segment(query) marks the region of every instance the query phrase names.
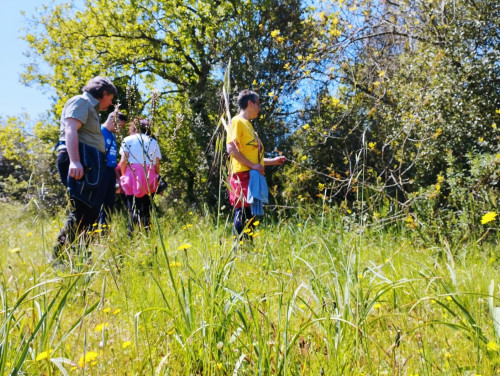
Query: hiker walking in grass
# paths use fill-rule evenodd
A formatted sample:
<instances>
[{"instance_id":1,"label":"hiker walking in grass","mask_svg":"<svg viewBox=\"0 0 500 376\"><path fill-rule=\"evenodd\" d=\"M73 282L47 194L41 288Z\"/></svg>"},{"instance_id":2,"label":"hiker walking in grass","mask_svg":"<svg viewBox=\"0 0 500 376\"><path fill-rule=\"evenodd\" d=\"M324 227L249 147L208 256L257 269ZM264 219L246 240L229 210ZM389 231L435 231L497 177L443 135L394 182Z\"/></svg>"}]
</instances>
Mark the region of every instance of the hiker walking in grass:
<instances>
[{"instance_id":1,"label":"hiker walking in grass","mask_svg":"<svg viewBox=\"0 0 500 376\"><path fill-rule=\"evenodd\" d=\"M112 103L113 98L117 93L116 88L108 78L98 76L91 79L82 89L83 93L68 100L63 109L61 116L60 137L56 149L58 153L57 166L61 182L67 187L70 197L71 211L65 223L58 236L51 260L52 261L58 260L64 250L64 246L73 244L76 239L77 234L84 234L97 221L103 200L103 195L100 186L102 182L102 173L105 167L105 145L101 130L99 111L106 111Z\"/></svg>"},{"instance_id":2,"label":"hiker walking in grass","mask_svg":"<svg viewBox=\"0 0 500 376\"><path fill-rule=\"evenodd\" d=\"M137 223L145 228L149 228L150 224L150 215L152 199L152 195L156 192L158 185L158 180L160 169L159 162L162 157L158 143L151 135L150 122L144 119L142 120L134 120L129 127L129 135L123 141L120 150L121 157L120 166L122 175L120 178L122 188L126 196L126 203L129 214L128 225L129 236L131 235L133 224Z\"/></svg>"},{"instance_id":3,"label":"hiker walking in grass","mask_svg":"<svg viewBox=\"0 0 500 376\"><path fill-rule=\"evenodd\" d=\"M249 219L257 215L263 215L263 204L268 202L267 185L264 176L265 166L274 165L281 165L285 163L287 157L281 156L270 158L264 158L264 148L250 121L258 116L260 110L259 105L259 94L249 90L244 90L239 93L237 101L239 109L239 114L232 118L232 130L227 136L226 147L231 159L230 170L230 189L229 194L230 202L234 209L233 234L239 236L246 226L251 226Z\"/></svg>"},{"instance_id":4,"label":"hiker walking in grass","mask_svg":"<svg viewBox=\"0 0 500 376\"><path fill-rule=\"evenodd\" d=\"M116 168L118 163L117 158L118 151L116 138L115 134L118 126L120 128L125 126L127 119L126 115L118 111L114 111L108 115L106 122L101 127L101 131L104 138L106 153L106 168L104 172L104 178L102 186L102 190L104 191L104 200L99 218L99 223L101 227L106 224L106 217L109 217L113 211L115 206L116 192L116 186L120 176Z\"/></svg>"}]
</instances>

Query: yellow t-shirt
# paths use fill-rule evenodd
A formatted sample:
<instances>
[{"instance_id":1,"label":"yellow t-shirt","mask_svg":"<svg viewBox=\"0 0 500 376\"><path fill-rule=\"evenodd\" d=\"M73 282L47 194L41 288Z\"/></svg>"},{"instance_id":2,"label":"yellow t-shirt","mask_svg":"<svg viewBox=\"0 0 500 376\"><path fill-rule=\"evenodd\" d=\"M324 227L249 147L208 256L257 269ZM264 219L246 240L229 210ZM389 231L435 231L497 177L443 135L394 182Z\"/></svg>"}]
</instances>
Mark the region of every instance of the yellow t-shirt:
<instances>
[{"instance_id":1,"label":"yellow t-shirt","mask_svg":"<svg viewBox=\"0 0 500 376\"><path fill-rule=\"evenodd\" d=\"M226 143L236 142L238 149L250 162L255 164L259 163L259 143L260 145L260 162L263 166L263 148L253 127L249 121L238 115L232 118L232 126L233 130L232 134L228 134ZM249 168L238 162L235 158L231 157L231 165L233 173L249 171Z\"/></svg>"}]
</instances>

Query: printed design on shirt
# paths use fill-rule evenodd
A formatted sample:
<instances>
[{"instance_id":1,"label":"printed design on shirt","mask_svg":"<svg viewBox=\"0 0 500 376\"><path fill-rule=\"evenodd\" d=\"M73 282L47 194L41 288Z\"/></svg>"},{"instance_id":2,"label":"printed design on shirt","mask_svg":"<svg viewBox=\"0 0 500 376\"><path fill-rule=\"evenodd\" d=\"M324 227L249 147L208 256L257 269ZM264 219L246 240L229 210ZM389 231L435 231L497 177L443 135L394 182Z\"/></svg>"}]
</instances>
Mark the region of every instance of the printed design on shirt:
<instances>
[{"instance_id":1,"label":"printed design on shirt","mask_svg":"<svg viewBox=\"0 0 500 376\"><path fill-rule=\"evenodd\" d=\"M247 146L251 146L258 147L258 142L256 138L254 137L252 140L246 143Z\"/></svg>"}]
</instances>

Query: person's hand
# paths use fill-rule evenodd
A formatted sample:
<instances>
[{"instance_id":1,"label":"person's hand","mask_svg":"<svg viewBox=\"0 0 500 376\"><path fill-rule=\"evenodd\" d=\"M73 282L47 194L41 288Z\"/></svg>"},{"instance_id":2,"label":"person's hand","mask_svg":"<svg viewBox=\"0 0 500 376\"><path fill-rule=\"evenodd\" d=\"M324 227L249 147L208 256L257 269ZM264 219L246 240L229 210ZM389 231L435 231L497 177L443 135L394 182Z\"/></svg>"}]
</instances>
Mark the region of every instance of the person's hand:
<instances>
[{"instance_id":1,"label":"person's hand","mask_svg":"<svg viewBox=\"0 0 500 376\"><path fill-rule=\"evenodd\" d=\"M275 159L277 165L281 165L285 163L287 159L285 156L279 156L275 158Z\"/></svg>"},{"instance_id":2,"label":"person's hand","mask_svg":"<svg viewBox=\"0 0 500 376\"><path fill-rule=\"evenodd\" d=\"M84 170L82 164L79 162L70 162L68 173L69 173L69 176L77 180L80 180L84 175Z\"/></svg>"},{"instance_id":3,"label":"person's hand","mask_svg":"<svg viewBox=\"0 0 500 376\"><path fill-rule=\"evenodd\" d=\"M254 164L252 169L259 171L263 176L264 174L264 166L260 164Z\"/></svg>"}]
</instances>

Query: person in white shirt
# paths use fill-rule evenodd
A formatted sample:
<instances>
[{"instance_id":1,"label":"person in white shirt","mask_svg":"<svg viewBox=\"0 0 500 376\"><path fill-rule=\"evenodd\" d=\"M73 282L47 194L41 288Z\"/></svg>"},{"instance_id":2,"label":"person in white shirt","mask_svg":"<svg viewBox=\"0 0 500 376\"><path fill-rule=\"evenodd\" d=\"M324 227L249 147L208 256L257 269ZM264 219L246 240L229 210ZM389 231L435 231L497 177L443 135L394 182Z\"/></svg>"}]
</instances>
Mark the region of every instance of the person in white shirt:
<instances>
[{"instance_id":1,"label":"person in white shirt","mask_svg":"<svg viewBox=\"0 0 500 376\"><path fill-rule=\"evenodd\" d=\"M150 125L149 121L145 119L139 120L135 119L131 124L129 128L129 134L122 142L120 150L121 159L120 163L120 167L122 175L120 178L121 186L126 196L126 202L129 213L128 229L131 236L133 224L137 223L145 228L149 228L150 224L150 213L153 195L158 187L158 180L160 168L159 162L162 157L158 143L150 134Z\"/></svg>"}]
</instances>

